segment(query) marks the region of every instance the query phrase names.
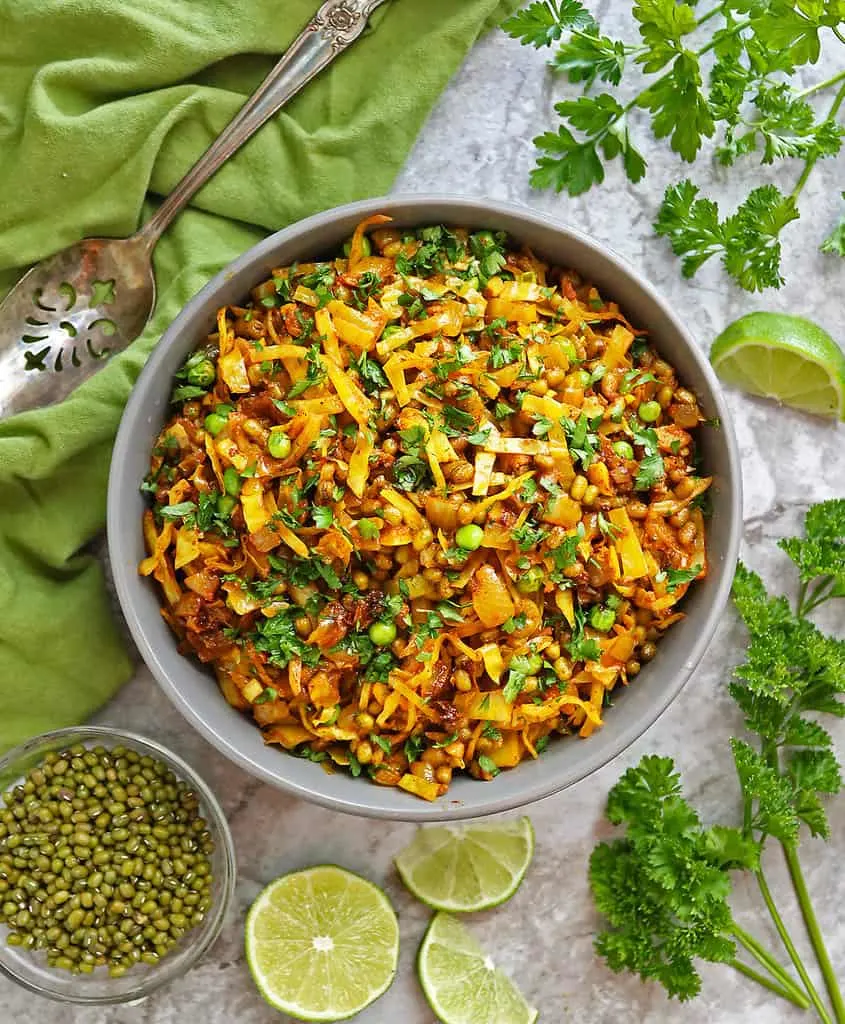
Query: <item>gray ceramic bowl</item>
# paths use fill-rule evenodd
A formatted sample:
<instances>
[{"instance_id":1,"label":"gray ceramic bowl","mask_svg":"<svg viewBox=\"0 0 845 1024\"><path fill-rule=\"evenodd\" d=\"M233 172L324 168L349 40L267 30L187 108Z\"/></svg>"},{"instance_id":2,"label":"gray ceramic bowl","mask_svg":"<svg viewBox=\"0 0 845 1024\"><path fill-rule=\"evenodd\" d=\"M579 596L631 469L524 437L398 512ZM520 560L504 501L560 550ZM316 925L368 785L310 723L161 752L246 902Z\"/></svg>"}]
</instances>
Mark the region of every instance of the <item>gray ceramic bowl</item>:
<instances>
[{"instance_id":1,"label":"gray ceramic bowl","mask_svg":"<svg viewBox=\"0 0 845 1024\"><path fill-rule=\"evenodd\" d=\"M514 205L453 197L406 196L385 198L350 204L310 218L268 237L216 276L177 316L142 371L124 412L114 449L108 492L108 534L111 563L122 608L140 652L162 687L185 717L224 754L257 777L299 796L333 809L376 817L423 821L467 818L518 807L563 789L588 776L623 751L655 721L677 695L703 655L728 597L741 531L741 484L739 458L729 414L713 373L682 321L630 264L581 233ZM693 589L684 606L687 618L669 631L656 657L607 713L605 726L586 741L574 738L554 742L539 760L525 763L485 784L459 776L441 801L429 805L397 789L386 788L340 773L329 775L320 766L265 745L254 722L226 704L209 670L177 652L175 638L160 616L157 584L137 576L137 566L144 554L140 523L145 503L138 486L148 470L150 448L167 415L173 374L191 350L213 329L217 307L243 300L252 286L266 277L272 267L336 253L361 219L377 212L389 213L401 227L437 223L506 230L514 239L559 265L575 268L621 306L634 324L647 328L657 348L677 369L681 379L698 393L705 413L717 424L701 428L701 448L706 471L715 477L708 543L711 570L708 579Z\"/></svg>"}]
</instances>

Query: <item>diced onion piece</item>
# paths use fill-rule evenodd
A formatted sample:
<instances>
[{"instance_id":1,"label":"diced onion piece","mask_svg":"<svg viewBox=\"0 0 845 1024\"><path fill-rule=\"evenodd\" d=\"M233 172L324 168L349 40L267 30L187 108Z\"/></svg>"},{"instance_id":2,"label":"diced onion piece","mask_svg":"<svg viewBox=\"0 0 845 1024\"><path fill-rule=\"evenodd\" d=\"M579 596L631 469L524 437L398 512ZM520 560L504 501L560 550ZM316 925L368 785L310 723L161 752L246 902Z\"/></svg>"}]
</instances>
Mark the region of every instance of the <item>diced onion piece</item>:
<instances>
[{"instance_id":1,"label":"diced onion piece","mask_svg":"<svg viewBox=\"0 0 845 1024\"><path fill-rule=\"evenodd\" d=\"M312 733L302 726L294 724L275 724L263 730L263 739L265 744L278 743L286 749L291 750L297 746L312 739Z\"/></svg>"},{"instance_id":2,"label":"diced onion piece","mask_svg":"<svg viewBox=\"0 0 845 1024\"><path fill-rule=\"evenodd\" d=\"M399 780L398 786L408 792L429 801L435 801L439 793L439 787L437 783L422 778L406 772Z\"/></svg>"},{"instance_id":3,"label":"diced onion piece","mask_svg":"<svg viewBox=\"0 0 845 1024\"><path fill-rule=\"evenodd\" d=\"M262 529L270 519L270 514L265 507L263 487L257 478L248 478L243 482L240 493L240 499L244 517L248 530L252 534Z\"/></svg>"},{"instance_id":4,"label":"diced onion piece","mask_svg":"<svg viewBox=\"0 0 845 1024\"><path fill-rule=\"evenodd\" d=\"M384 527L379 535L379 542L380 546L393 547L403 546L411 543L413 539L413 535L411 529L405 524L393 526L389 525Z\"/></svg>"},{"instance_id":5,"label":"diced onion piece","mask_svg":"<svg viewBox=\"0 0 845 1024\"><path fill-rule=\"evenodd\" d=\"M430 524L440 530L447 530L452 531L457 529L459 525L457 507L446 499L438 496L428 495L425 500L426 516Z\"/></svg>"},{"instance_id":6,"label":"diced onion piece","mask_svg":"<svg viewBox=\"0 0 845 1024\"><path fill-rule=\"evenodd\" d=\"M498 297L501 300L524 302L539 302L542 297L542 287L535 282L521 281L507 281L504 285Z\"/></svg>"},{"instance_id":7,"label":"diced onion piece","mask_svg":"<svg viewBox=\"0 0 845 1024\"><path fill-rule=\"evenodd\" d=\"M522 758L522 751L519 734L513 731L508 731L504 736L501 746L494 748L489 755L498 768L507 768L516 767Z\"/></svg>"},{"instance_id":8,"label":"diced onion piece","mask_svg":"<svg viewBox=\"0 0 845 1024\"><path fill-rule=\"evenodd\" d=\"M568 496L562 494L550 496L546 504L542 517L542 521L570 529L574 527L580 522L582 512L580 504Z\"/></svg>"},{"instance_id":9,"label":"diced onion piece","mask_svg":"<svg viewBox=\"0 0 845 1024\"><path fill-rule=\"evenodd\" d=\"M444 463L454 462L458 460L458 456L445 433L436 428L431 431L427 444L435 455L439 462Z\"/></svg>"},{"instance_id":10,"label":"diced onion piece","mask_svg":"<svg viewBox=\"0 0 845 1024\"><path fill-rule=\"evenodd\" d=\"M605 647L603 655L603 661L608 658L622 663L627 662L632 656L636 645L636 641L632 633L626 632L613 637Z\"/></svg>"},{"instance_id":11,"label":"diced onion piece","mask_svg":"<svg viewBox=\"0 0 845 1024\"><path fill-rule=\"evenodd\" d=\"M247 393L252 390L243 356L237 348L233 350L218 358L218 366L220 375L231 393Z\"/></svg>"},{"instance_id":12,"label":"diced onion piece","mask_svg":"<svg viewBox=\"0 0 845 1024\"><path fill-rule=\"evenodd\" d=\"M312 289L300 284L295 289L292 296L293 301L301 303L315 309L319 306L320 300L318 296Z\"/></svg>"},{"instance_id":13,"label":"diced onion piece","mask_svg":"<svg viewBox=\"0 0 845 1024\"><path fill-rule=\"evenodd\" d=\"M182 526L177 532L175 549L174 564L175 569L181 568L197 558L200 554L197 530Z\"/></svg>"},{"instance_id":14,"label":"diced onion piece","mask_svg":"<svg viewBox=\"0 0 845 1024\"><path fill-rule=\"evenodd\" d=\"M497 627L513 616L515 608L507 587L492 565L484 564L477 569L471 581L472 603L478 617L487 628Z\"/></svg>"},{"instance_id":15,"label":"diced onion piece","mask_svg":"<svg viewBox=\"0 0 845 1024\"><path fill-rule=\"evenodd\" d=\"M555 593L555 602L559 610L564 617L571 628L575 626L575 620L572 590L568 588L564 589L557 589Z\"/></svg>"},{"instance_id":16,"label":"diced onion piece","mask_svg":"<svg viewBox=\"0 0 845 1024\"><path fill-rule=\"evenodd\" d=\"M502 674L504 670L504 662L499 644L494 643L488 643L483 645L479 648L487 674L494 682L499 683Z\"/></svg>"},{"instance_id":17,"label":"diced onion piece","mask_svg":"<svg viewBox=\"0 0 845 1024\"><path fill-rule=\"evenodd\" d=\"M501 722L510 722L513 707L505 701L502 689L488 692L473 692L457 694L454 700L454 704L462 714L471 719Z\"/></svg>"},{"instance_id":18,"label":"diced onion piece","mask_svg":"<svg viewBox=\"0 0 845 1024\"><path fill-rule=\"evenodd\" d=\"M608 510L608 518L616 529L613 539L613 543L619 555L622 565L623 578L627 580L634 579L647 575L648 569L639 540L634 530L626 509L620 507Z\"/></svg>"},{"instance_id":19,"label":"diced onion piece","mask_svg":"<svg viewBox=\"0 0 845 1024\"><path fill-rule=\"evenodd\" d=\"M486 318L489 323L497 319L504 319L509 322L524 323L532 323L538 321L538 312L535 304L527 302L515 302L498 297L489 300L486 311Z\"/></svg>"}]
</instances>

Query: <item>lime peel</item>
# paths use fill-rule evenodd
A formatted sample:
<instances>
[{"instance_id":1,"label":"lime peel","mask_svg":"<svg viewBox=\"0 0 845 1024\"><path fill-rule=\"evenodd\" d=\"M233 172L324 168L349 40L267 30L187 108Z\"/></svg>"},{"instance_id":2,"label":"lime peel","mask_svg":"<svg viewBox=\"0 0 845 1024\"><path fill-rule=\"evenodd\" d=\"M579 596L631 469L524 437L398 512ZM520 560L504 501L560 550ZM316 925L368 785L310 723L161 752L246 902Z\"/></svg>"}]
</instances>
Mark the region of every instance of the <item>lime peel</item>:
<instances>
[{"instance_id":1,"label":"lime peel","mask_svg":"<svg viewBox=\"0 0 845 1024\"><path fill-rule=\"evenodd\" d=\"M433 918L420 946L417 962L418 977L425 996L434 1013L445 1024L535 1024L539 1015L537 1010L528 1004L511 980L496 968L493 961L459 919L447 913L438 913Z\"/></svg>"},{"instance_id":2,"label":"lime peel","mask_svg":"<svg viewBox=\"0 0 845 1024\"><path fill-rule=\"evenodd\" d=\"M710 353L711 364L724 382L761 397L775 399L787 405L815 415L845 420L845 355L831 336L819 326L804 318L782 313L755 312L734 321L716 339Z\"/></svg>"},{"instance_id":3,"label":"lime peel","mask_svg":"<svg viewBox=\"0 0 845 1024\"><path fill-rule=\"evenodd\" d=\"M520 886L533 856L535 841L530 819L525 817L515 820L477 824L458 829L447 827L425 827L418 830L414 839L396 858L395 863L402 881L416 898L435 909L453 912L475 912L497 906L509 899Z\"/></svg>"},{"instance_id":4,"label":"lime peel","mask_svg":"<svg viewBox=\"0 0 845 1024\"><path fill-rule=\"evenodd\" d=\"M266 887L254 902L247 915L245 938L246 959L259 991L268 1003L282 1012L305 1021L332 1022L352 1017L381 996L392 982L396 972L399 947L398 919L385 893L367 880L334 865L322 865L283 876Z\"/></svg>"}]
</instances>

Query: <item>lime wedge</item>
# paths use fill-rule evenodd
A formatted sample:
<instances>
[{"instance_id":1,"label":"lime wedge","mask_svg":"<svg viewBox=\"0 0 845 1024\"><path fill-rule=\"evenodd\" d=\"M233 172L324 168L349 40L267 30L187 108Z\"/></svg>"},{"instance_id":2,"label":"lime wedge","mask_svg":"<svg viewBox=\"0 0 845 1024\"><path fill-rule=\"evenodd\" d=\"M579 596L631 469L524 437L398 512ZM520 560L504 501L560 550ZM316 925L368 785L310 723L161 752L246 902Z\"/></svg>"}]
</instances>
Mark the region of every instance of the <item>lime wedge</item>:
<instances>
[{"instance_id":1,"label":"lime wedge","mask_svg":"<svg viewBox=\"0 0 845 1024\"><path fill-rule=\"evenodd\" d=\"M301 1020L326 1022L345 1019L358 1013L384 993L390 985L396 972L399 944L397 918L385 894L369 881L335 866L325 865L280 877L263 890L250 909L246 922L245 944L247 960L258 990L273 1007Z\"/></svg>"},{"instance_id":2,"label":"lime wedge","mask_svg":"<svg viewBox=\"0 0 845 1024\"><path fill-rule=\"evenodd\" d=\"M463 828L429 827L419 829L412 843L399 854L395 861L400 876L407 887L419 900L436 909L457 912L473 912L499 905L511 897L522 882L534 852L534 833L529 819L525 817L518 820L475 825Z\"/></svg>"},{"instance_id":3,"label":"lime wedge","mask_svg":"<svg viewBox=\"0 0 845 1024\"><path fill-rule=\"evenodd\" d=\"M538 1018L538 1011L529 1005L509 978L495 968L493 962L473 936L456 917L439 912L432 920L419 950L417 968L422 989L433 1011L444 1024L533 1024Z\"/></svg>"},{"instance_id":4,"label":"lime wedge","mask_svg":"<svg viewBox=\"0 0 845 1024\"><path fill-rule=\"evenodd\" d=\"M719 377L726 383L758 396L772 398L792 407L820 416L845 419L845 355L830 335L817 325L801 317L777 313L755 312L736 320L717 337L711 350L710 360Z\"/></svg>"}]
</instances>

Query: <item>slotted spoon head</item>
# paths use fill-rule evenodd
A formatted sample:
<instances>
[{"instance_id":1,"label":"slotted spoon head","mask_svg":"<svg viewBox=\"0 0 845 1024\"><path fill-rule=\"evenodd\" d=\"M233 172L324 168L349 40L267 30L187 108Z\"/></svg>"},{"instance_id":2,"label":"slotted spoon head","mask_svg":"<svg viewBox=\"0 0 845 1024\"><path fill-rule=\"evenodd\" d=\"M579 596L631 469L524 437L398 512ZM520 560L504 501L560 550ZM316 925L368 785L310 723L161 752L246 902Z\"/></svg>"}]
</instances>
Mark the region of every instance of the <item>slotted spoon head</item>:
<instances>
[{"instance_id":1,"label":"slotted spoon head","mask_svg":"<svg viewBox=\"0 0 845 1024\"><path fill-rule=\"evenodd\" d=\"M155 287L150 257L151 247L147 239L139 235L126 239L86 239L37 264L23 277L0 304L0 417L57 402L103 366L104 361L127 347L142 331L154 307Z\"/></svg>"}]
</instances>

